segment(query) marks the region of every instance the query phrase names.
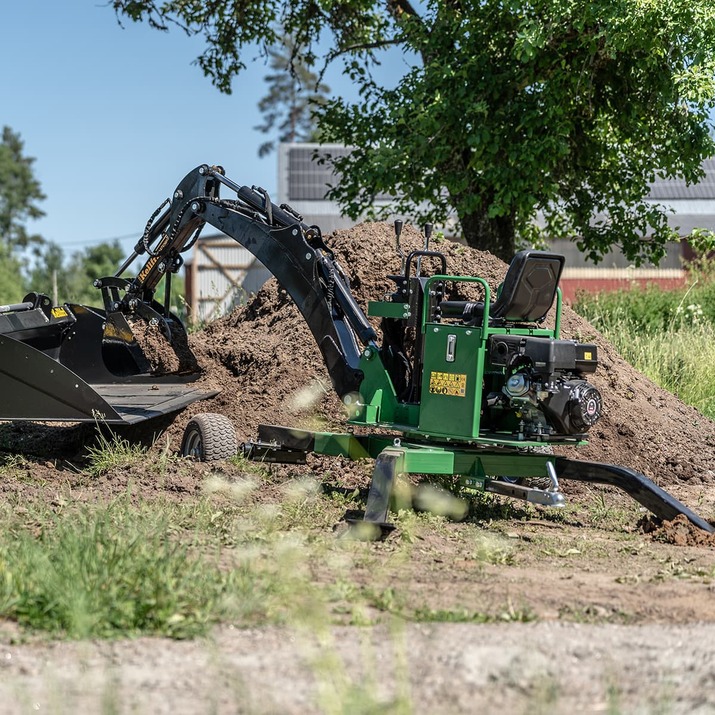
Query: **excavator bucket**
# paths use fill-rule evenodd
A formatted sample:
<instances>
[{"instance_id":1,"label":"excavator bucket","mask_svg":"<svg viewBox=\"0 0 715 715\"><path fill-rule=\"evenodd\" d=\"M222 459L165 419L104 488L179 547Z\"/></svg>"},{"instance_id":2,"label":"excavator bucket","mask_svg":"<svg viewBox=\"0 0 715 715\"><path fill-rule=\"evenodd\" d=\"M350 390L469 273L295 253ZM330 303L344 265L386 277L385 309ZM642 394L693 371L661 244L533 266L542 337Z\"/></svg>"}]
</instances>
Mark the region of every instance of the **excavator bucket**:
<instances>
[{"instance_id":1,"label":"excavator bucket","mask_svg":"<svg viewBox=\"0 0 715 715\"><path fill-rule=\"evenodd\" d=\"M124 332L118 336L116 320L99 309L67 304L53 308L47 296L31 293L23 303L0 307L0 421L37 421L104 422L108 424L131 424L181 410L192 403L216 395L217 391L203 389L196 383L200 373L195 361L177 358L169 341L154 341L160 346L153 357L125 320ZM178 329L173 336L180 343Z\"/></svg>"}]
</instances>

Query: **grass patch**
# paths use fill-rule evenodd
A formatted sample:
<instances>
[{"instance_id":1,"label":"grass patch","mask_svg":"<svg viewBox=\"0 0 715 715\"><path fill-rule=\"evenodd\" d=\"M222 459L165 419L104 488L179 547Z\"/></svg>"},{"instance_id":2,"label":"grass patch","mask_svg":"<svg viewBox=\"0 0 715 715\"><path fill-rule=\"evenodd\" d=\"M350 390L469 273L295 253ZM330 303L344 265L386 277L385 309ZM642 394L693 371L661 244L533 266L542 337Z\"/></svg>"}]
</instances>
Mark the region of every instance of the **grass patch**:
<instances>
[{"instance_id":1,"label":"grass patch","mask_svg":"<svg viewBox=\"0 0 715 715\"><path fill-rule=\"evenodd\" d=\"M167 512L135 508L124 500L105 507L63 512L45 518L39 535L15 529L11 537L3 536L0 542L0 614L30 629L72 638L109 637L143 634L161 634L176 638L192 637L205 633L209 625L223 619L244 621L264 615L259 598L272 585L247 564L226 571L219 568L217 554L213 557L193 552L189 545L171 537L172 525Z\"/></svg>"},{"instance_id":2,"label":"grass patch","mask_svg":"<svg viewBox=\"0 0 715 715\"><path fill-rule=\"evenodd\" d=\"M88 462L86 472L93 477L99 477L115 469L130 467L139 463L146 458L147 449L139 444L133 444L112 432L108 436L98 427L97 434L97 444L87 446Z\"/></svg>"},{"instance_id":3,"label":"grass patch","mask_svg":"<svg viewBox=\"0 0 715 715\"><path fill-rule=\"evenodd\" d=\"M657 333L638 333L633 326L627 322L610 326L605 332L606 336L629 363L659 385L711 418L715 418L715 379L711 367L715 362L715 326L709 323L673 325Z\"/></svg>"},{"instance_id":4,"label":"grass patch","mask_svg":"<svg viewBox=\"0 0 715 715\"><path fill-rule=\"evenodd\" d=\"M503 610L494 614L478 611L471 611L467 609L459 609L455 610L422 608L416 609L410 619L419 622L479 623L518 622L531 622L537 619L529 608L516 609L510 603Z\"/></svg>"},{"instance_id":5,"label":"grass patch","mask_svg":"<svg viewBox=\"0 0 715 715\"><path fill-rule=\"evenodd\" d=\"M623 505L623 500L618 498L614 500L612 496L602 491L597 491L592 497L586 508L586 512L590 526L602 528L613 532L620 531L628 531L637 523L640 513L638 504L634 502L628 502L626 506Z\"/></svg>"},{"instance_id":6,"label":"grass patch","mask_svg":"<svg viewBox=\"0 0 715 715\"><path fill-rule=\"evenodd\" d=\"M506 595L477 610L464 609L465 594L482 593L501 568L514 568L521 560L519 545L493 528L473 515L458 526L444 516L404 509L392 516L399 531L385 542L367 543L341 537L330 529L343 519L346 509L362 506L358 491L339 491L308 475L268 483L255 474L213 470L207 474L202 496L183 499L157 498L145 503L132 492L108 505L101 500L83 506L53 491L49 500L34 500L21 511L6 504L0 511L5 527L0 537L0 617L16 621L25 629L62 638L109 638L153 633L181 639L206 634L216 622L244 626L280 624L301 628L306 624L378 624L397 618L402 621L490 622L532 620L528 607L511 608ZM540 515L533 507L483 495L480 515L488 521ZM116 468L122 458L137 459L134 449L127 453L122 440L106 441L95 468ZM445 589L439 582L454 578L459 587ZM187 466L169 461L167 470Z\"/></svg>"},{"instance_id":7,"label":"grass patch","mask_svg":"<svg viewBox=\"0 0 715 715\"><path fill-rule=\"evenodd\" d=\"M680 291L663 291L655 287L628 290L579 297L574 306L575 310L599 329L629 363L659 385L715 420L715 379L710 368L715 360L715 280L712 275L696 277L688 288Z\"/></svg>"}]
</instances>

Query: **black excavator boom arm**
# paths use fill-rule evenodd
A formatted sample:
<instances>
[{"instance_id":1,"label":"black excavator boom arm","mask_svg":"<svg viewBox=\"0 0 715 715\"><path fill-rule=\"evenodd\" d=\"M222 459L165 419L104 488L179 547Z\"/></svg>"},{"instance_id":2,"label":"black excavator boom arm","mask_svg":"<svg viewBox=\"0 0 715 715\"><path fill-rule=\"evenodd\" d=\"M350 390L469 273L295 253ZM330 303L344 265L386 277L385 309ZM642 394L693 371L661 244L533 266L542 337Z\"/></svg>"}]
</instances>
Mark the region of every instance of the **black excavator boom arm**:
<instances>
[{"instance_id":1,"label":"black excavator boom arm","mask_svg":"<svg viewBox=\"0 0 715 715\"><path fill-rule=\"evenodd\" d=\"M290 207L274 205L265 190L237 185L225 176L222 168L202 165L188 174L177 187L170 205L146 230L134 253L115 276L116 281L137 256L148 252L150 256L135 278L127 283L122 309L129 312L149 300L162 277L177 270L182 263L179 255L192 245L205 224L209 224L235 240L251 252L277 279L293 300L303 316L317 343L336 391L341 398L357 391L364 376L358 368L362 346L373 344L377 337L365 315L352 296L344 272L323 241L319 228L306 225ZM219 185L224 185L236 194L236 199L219 199Z\"/></svg>"}]
</instances>

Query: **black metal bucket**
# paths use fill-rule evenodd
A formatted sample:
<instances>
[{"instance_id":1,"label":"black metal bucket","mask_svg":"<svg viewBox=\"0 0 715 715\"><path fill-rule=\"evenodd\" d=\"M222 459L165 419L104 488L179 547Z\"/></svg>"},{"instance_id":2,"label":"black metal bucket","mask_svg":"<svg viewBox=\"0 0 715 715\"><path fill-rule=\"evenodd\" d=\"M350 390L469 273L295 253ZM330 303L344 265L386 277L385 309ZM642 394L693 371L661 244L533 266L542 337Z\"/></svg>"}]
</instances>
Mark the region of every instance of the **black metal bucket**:
<instances>
[{"instance_id":1,"label":"black metal bucket","mask_svg":"<svg viewBox=\"0 0 715 715\"><path fill-rule=\"evenodd\" d=\"M195 402L215 395L219 391L202 389L195 384L200 375L198 369L171 374L151 374L148 364L127 323L121 339L117 339L117 324L101 310L79 305L52 307L45 296L27 296L34 299L0 312L0 420L92 422L96 421L112 424L134 423L178 411ZM106 339L108 329L114 339Z\"/></svg>"}]
</instances>

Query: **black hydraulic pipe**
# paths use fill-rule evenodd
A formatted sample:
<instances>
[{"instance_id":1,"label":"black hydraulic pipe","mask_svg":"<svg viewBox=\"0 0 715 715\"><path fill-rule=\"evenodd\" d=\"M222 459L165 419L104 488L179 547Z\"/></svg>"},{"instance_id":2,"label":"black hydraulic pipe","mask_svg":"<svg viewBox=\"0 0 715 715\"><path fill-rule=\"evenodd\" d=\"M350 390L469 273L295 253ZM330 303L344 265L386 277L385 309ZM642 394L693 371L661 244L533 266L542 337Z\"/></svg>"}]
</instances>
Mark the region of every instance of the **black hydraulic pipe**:
<instances>
[{"instance_id":1,"label":"black hydraulic pipe","mask_svg":"<svg viewBox=\"0 0 715 715\"><path fill-rule=\"evenodd\" d=\"M364 313L355 300L349 289L343 282L339 276L336 276L335 283L335 297L351 327L354 329L362 343L367 345L377 340L377 336Z\"/></svg>"},{"instance_id":2,"label":"black hydraulic pipe","mask_svg":"<svg viewBox=\"0 0 715 715\"><path fill-rule=\"evenodd\" d=\"M483 311L484 305L483 301L457 301L443 300L438 304L442 317L447 318L461 318L465 317L465 309L469 306L476 305L478 309Z\"/></svg>"},{"instance_id":3,"label":"black hydraulic pipe","mask_svg":"<svg viewBox=\"0 0 715 715\"><path fill-rule=\"evenodd\" d=\"M34 308L34 304L31 302L22 302L24 303L19 303L0 306L0 313L4 313L24 311L32 310Z\"/></svg>"},{"instance_id":4,"label":"black hydraulic pipe","mask_svg":"<svg viewBox=\"0 0 715 715\"><path fill-rule=\"evenodd\" d=\"M233 181L224 175L214 170L209 169L209 172L220 182L235 192L240 200L252 208L265 214L267 219L270 211L271 220L269 224L281 227L286 227L291 225L298 224L305 230L309 227L303 224L296 218L275 204L271 202L269 208L268 203L267 192L265 195L247 186L243 186Z\"/></svg>"},{"instance_id":5,"label":"black hydraulic pipe","mask_svg":"<svg viewBox=\"0 0 715 715\"><path fill-rule=\"evenodd\" d=\"M445 275L447 270L446 263L446 257L440 252L425 250L415 250L410 253L407 258L406 265L405 277L409 282L411 264L414 258L429 257L439 258L441 265L441 273ZM416 267L416 273L419 274L419 269Z\"/></svg>"},{"instance_id":6,"label":"black hydraulic pipe","mask_svg":"<svg viewBox=\"0 0 715 715\"><path fill-rule=\"evenodd\" d=\"M172 271L166 271L165 275L164 306L164 310L163 314L166 319L170 317L171 289L172 277Z\"/></svg>"},{"instance_id":7,"label":"black hydraulic pipe","mask_svg":"<svg viewBox=\"0 0 715 715\"><path fill-rule=\"evenodd\" d=\"M250 192L250 189L235 182L227 177L223 174L211 169L207 169L207 172L215 178L221 183L229 188L237 194L243 189L248 189Z\"/></svg>"},{"instance_id":8,"label":"black hydraulic pipe","mask_svg":"<svg viewBox=\"0 0 715 715\"><path fill-rule=\"evenodd\" d=\"M715 528L642 474L626 467L608 464L582 461L559 457L555 461L555 468L558 479L571 479L584 482L603 484L618 487L662 520L672 520L681 513L694 525L710 533L715 533Z\"/></svg>"},{"instance_id":9,"label":"black hydraulic pipe","mask_svg":"<svg viewBox=\"0 0 715 715\"><path fill-rule=\"evenodd\" d=\"M133 293L137 295L153 292L163 276L167 261L180 252L203 225L203 220L199 218L193 207L200 206L202 198L218 198L217 187L214 180L215 174L205 166L201 166L188 173L176 187L170 207L147 228L148 234L138 242L134 250L139 255L146 253L149 246L150 256L139 271L133 282ZM129 266L127 261L116 275L120 274ZM157 241L156 245L151 247Z\"/></svg>"},{"instance_id":10,"label":"black hydraulic pipe","mask_svg":"<svg viewBox=\"0 0 715 715\"><path fill-rule=\"evenodd\" d=\"M304 232L309 227L298 220L298 219L271 202L262 194L248 187L244 186L237 191L238 197L252 208L259 211L264 214L271 225L281 228L295 225L299 225ZM269 204L270 206L270 218L269 215Z\"/></svg>"},{"instance_id":11,"label":"black hydraulic pipe","mask_svg":"<svg viewBox=\"0 0 715 715\"><path fill-rule=\"evenodd\" d=\"M125 261L115 274L115 277L121 277L122 275L139 255L135 250Z\"/></svg>"},{"instance_id":12,"label":"black hydraulic pipe","mask_svg":"<svg viewBox=\"0 0 715 715\"><path fill-rule=\"evenodd\" d=\"M169 206L152 224L149 230L149 234L145 242L144 234L134 247L134 255L127 260L117 274L120 275L137 256L146 253L146 245L151 245L161 233L165 231L168 226L172 208Z\"/></svg>"}]
</instances>

